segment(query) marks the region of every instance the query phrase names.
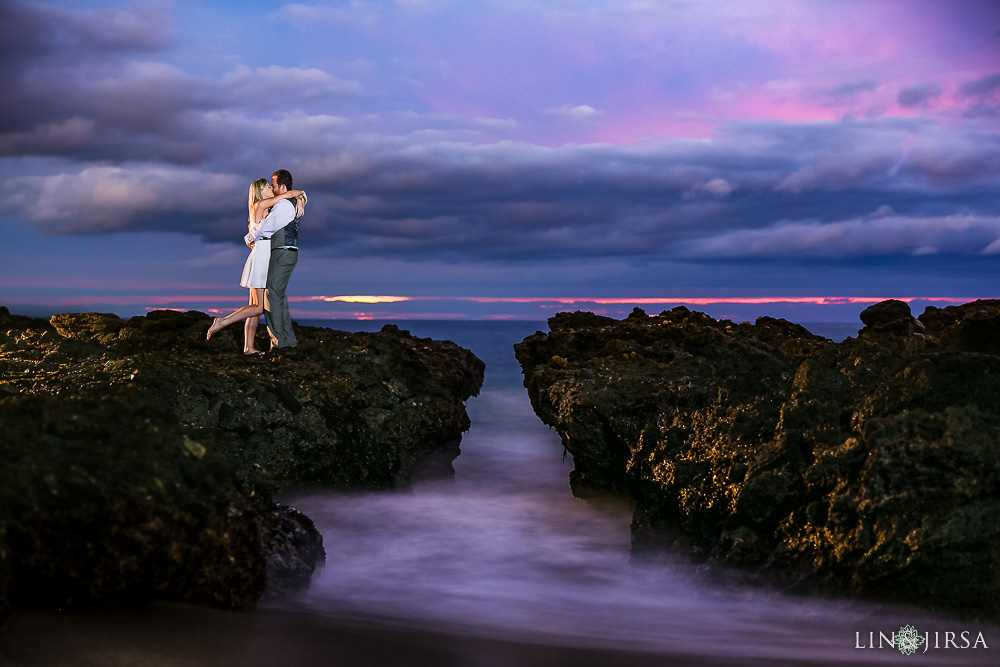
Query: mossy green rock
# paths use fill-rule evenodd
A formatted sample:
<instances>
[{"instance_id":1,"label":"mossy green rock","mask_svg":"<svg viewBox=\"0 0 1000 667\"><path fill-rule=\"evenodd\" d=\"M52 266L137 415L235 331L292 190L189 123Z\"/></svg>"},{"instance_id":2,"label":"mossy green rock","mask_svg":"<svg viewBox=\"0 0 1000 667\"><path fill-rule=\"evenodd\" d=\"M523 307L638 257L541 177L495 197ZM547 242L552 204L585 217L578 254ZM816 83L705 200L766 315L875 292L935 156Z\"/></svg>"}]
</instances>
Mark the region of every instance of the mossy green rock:
<instances>
[{"instance_id":1,"label":"mossy green rock","mask_svg":"<svg viewBox=\"0 0 1000 667\"><path fill-rule=\"evenodd\" d=\"M875 598L905 601L992 619L1000 618L1000 433L1000 301L982 301L945 309L931 309L914 319L907 305L897 301L878 304L865 311L866 327L855 337L836 344L789 322L767 318L739 325L680 308L650 318L638 310L623 322L564 312L549 320L550 332L534 334L515 347L534 409L543 421L557 429L576 464L571 480L579 494L593 487L617 490L634 496L633 547L683 551L704 562L742 566L728 571L750 572Z\"/></svg>"},{"instance_id":2,"label":"mossy green rock","mask_svg":"<svg viewBox=\"0 0 1000 667\"><path fill-rule=\"evenodd\" d=\"M298 326L299 347L278 358L244 357L239 326L204 339L211 317L197 312L156 311L124 321L111 314L64 314L47 321L13 315L0 309L0 539L0 617L9 603L60 607L93 602L123 606L139 605L156 596L232 609L249 609L266 588L283 593L304 586L324 554L320 537L307 517L273 502L274 493L298 487L385 488L405 484L422 458L453 458L469 422L464 403L482 387L484 364L454 343L415 338L391 326L378 333L355 334Z\"/></svg>"}]
</instances>

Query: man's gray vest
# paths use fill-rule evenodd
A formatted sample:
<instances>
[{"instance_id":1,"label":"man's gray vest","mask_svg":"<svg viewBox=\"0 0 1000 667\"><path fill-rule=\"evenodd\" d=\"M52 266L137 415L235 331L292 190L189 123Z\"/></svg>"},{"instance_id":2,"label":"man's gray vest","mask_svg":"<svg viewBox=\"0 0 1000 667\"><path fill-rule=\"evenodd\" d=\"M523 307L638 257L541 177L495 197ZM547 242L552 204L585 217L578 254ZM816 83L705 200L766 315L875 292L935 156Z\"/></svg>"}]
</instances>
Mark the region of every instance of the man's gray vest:
<instances>
[{"instance_id":1,"label":"man's gray vest","mask_svg":"<svg viewBox=\"0 0 1000 667\"><path fill-rule=\"evenodd\" d=\"M298 247L298 230L300 217L296 217L285 226L275 232L271 236L271 248L275 249L287 246ZM290 204L293 201L288 200Z\"/></svg>"}]
</instances>

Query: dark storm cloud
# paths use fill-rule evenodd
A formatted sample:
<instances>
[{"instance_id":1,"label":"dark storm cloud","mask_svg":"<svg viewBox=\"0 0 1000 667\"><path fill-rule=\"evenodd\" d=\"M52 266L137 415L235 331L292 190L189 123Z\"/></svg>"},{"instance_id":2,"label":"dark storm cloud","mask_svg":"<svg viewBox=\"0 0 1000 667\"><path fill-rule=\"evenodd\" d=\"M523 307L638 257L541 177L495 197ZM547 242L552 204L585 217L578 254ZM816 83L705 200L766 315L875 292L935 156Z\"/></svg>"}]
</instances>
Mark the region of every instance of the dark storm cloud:
<instances>
[{"instance_id":1,"label":"dark storm cloud","mask_svg":"<svg viewBox=\"0 0 1000 667\"><path fill-rule=\"evenodd\" d=\"M169 65L154 63L125 63L94 70L81 66L43 66L19 75L16 97L1 104L13 108L0 134L0 156L43 155L70 156L91 160L159 159L171 162L182 162L200 159L201 150L183 131L183 117L195 110L211 108L213 104L203 85L188 75Z\"/></svg>"},{"instance_id":2,"label":"dark storm cloud","mask_svg":"<svg viewBox=\"0 0 1000 667\"><path fill-rule=\"evenodd\" d=\"M1000 117L1000 74L992 74L964 84L959 91L962 96L971 100L971 102L966 110L966 116L973 118L993 118Z\"/></svg>"},{"instance_id":3,"label":"dark storm cloud","mask_svg":"<svg viewBox=\"0 0 1000 667\"><path fill-rule=\"evenodd\" d=\"M989 95L994 93L1000 90L1000 74L992 74L964 84L961 88L961 94L966 97L973 97Z\"/></svg>"},{"instance_id":4,"label":"dark storm cloud","mask_svg":"<svg viewBox=\"0 0 1000 667\"><path fill-rule=\"evenodd\" d=\"M0 156L49 155L70 156L86 160L154 160L177 164L191 164L205 160L214 150L229 154L241 147L235 142L255 144L268 138L253 132L273 129L272 137L284 136L291 141L306 141L305 135L288 136L291 127L298 125L302 131L314 130L325 116L311 116L312 129L294 121L301 113L277 115L279 122L246 115L248 108L257 113L269 111L260 100L276 100L293 109L316 98L359 96L360 86L316 69L270 67L257 69L237 67L218 81L192 76L166 63L125 62L105 66L98 72L79 64L35 68L15 85L16 94L0 105L12 109L0 131Z\"/></svg>"},{"instance_id":5,"label":"dark storm cloud","mask_svg":"<svg viewBox=\"0 0 1000 667\"><path fill-rule=\"evenodd\" d=\"M0 155L47 155L85 152L109 126L120 125L119 133L154 132L169 116L198 102L188 91L191 77L167 65L141 61L165 48L171 40L172 22L163 3L146 4L135 9L66 9L39 4L6 2L3 7L2 46L6 93L0 100Z\"/></svg>"},{"instance_id":6,"label":"dark storm cloud","mask_svg":"<svg viewBox=\"0 0 1000 667\"><path fill-rule=\"evenodd\" d=\"M148 3L135 9L113 9L107 8L72 10L31 2L0 1L3 20L0 24L0 61L5 65L16 61L19 66L31 61L59 60L85 58L89 60L113 54L141 54L157 52L169 43L174 27L165 2Z\"/></svg>"},{"instance_id":7,"label":"dark storm cloud","mask_svg":"<svg viewBox=\"0 0 1000 667\"><path fill-rule=\"evenodd\" d=\"M850 108L862 103L863 100L871 99L873 94L880 88L877 81L869 79L845 82L831 88L816 88L808 89L804 95L805 99L818 101L824 108Z\"/></svg>"},{"instance_id":8,"label":"dark storm cloud","mask_svg":"<svg viewBox=\"0 0 1000 667\"><path fill-rule=\"evenodd\" d=\"M206 227L214 217L229 214L246 216L245 207L233 206L232 199L244 186L244 179L224 174L207 174L198 170L150 165L123 167L88 167L76 173L42 177L15 177L3 182L2 193L13 209L18 210L22 219L46 233L55 235L92 234L131 230L155 230L210 234L212 229Z\"/></svg>"},{"instance_id":9,"label":"dark storm cloud","mask_svg":"<svg viewBox=\"0 0 1000 667\"><path fill-rule=\"evenodd\" d=\"M827 224L812 221L780 222L764 229L738 230L684 244L684 255L691 257L840 257L949 254L967 255L1000 253L1000 217L953 216L930 218L888 216L876 211L873 215Z\"/></svg>"},{"instance_id":10,"label":"dark storm cloud","mask_svg":"<svg viewBox=\"0 0 1000 667\"><path fill-rule=\"evenodd\" d=\"M961 135L947 134L928 130L920 143L909 150L899 166L899 173L938 185L948 185L959 191L984 185L996 187L1000 178L1000 135L994 132L978 129L968 131Z\"/></svg>"},{"instance_id":11,"label":"dark storm cloud","mask_svg":"<svg viewBox=\"0 0 1000 667\"><path fill-rule=\"evenodd\" d=\"M918 106L941 96L943 91L941 86L936 83L924 83L906 87L900 89L897 96L897 100L900 106L913 108Z\"/></svg>"},{"instance_id":12,"label":"dark storm cloud","mask_svg":"<svg viewBox=\"0 0 1000 667\"><path fill-rule=\"evenodd\" d=\"M852 98L861 93L870 92L874 92L878 86L877 82L870 80L846 83L829 90L827 94L833 97L843 97Z\"/></svg>"},{"instance_id":13,"label":"dark storm cloud","mask_svg":"<svg viewBox=\"0 0 1000 667\"><path fill-rule=\"evenodd\" d=\"M1000 183L998 138L969 129L962 142L947 142L916 121L797 124L759 123L738 126L713 141L679 141L644 147L597 145L547 147L515 142L480 144L448 140L447 132L389 137L354 132L353 121L335 117L290 115L281 120L256 119L230 111L205 113L189 126L214 156L212 164L171 167L138 163L111 168L92 167L56 176L9 179L3 195L31 224L53 235L144 229L172 230L200 235L211 241L238 240L247 185L254 174L248 164L266 165L262 177L278 166L287 167L310 194L310 208L303 225L311 243L335 255L483 261L592 256L709 258L770 256L783 253L834 257L992 252L1000 231L996 199L982 194ZM223 158L222 145L238 145L256 133L270 138L245 155ZM922 189L928 180L937 184L933 191Z\"/></svg>"},{"instance_id":14,"label":"dark storm cloud","mask_svg":"<svg viewBox=\"0 0 1000 667\"><path fill-rule=\"evenodd\" d=\"M152 3L132 9L66 10L35 3L3 3L5 18L0 29L6 91L0 99L0 156L69 156L84 160L147 160L190 165L206 160L209 145L219 148L219 141L207 141L198 132L210 131L208 113L225 114L231 110L253 108L259 113L282 105L293 108L316 100L357 97L363 92L356 82L340 79L315 68L237 66L220 78L193 75L156 59L170 43L173 29L165 3Z\"/></svg>"},{"instance_id":15,"label":"dark storm cloud","mask_svg":"<svg viewBox=\"0 0 1000 667\"><path fill-rule=\"evenodd\" d=\"M798 246L809 243L815 229L858 236L856 244L810 245L812 255L864 254L867 241L886 253L982 252L1000 236L995 199L977 193L1000 182L1000 174L989 156L997 156L996 141L974 133L943 168L934 145L921 143L909 151L903 148L905 129L870 123L820 124L808 127L764 123L746 126L715 142L677 142L647 149L606 146L548 148L512 143L477 146L457 143L368 146L363 151L345 147L336 164L300 161L300 179L311 186L317 206L314 234L346 254L388 254L507 259L530 257L687 255L706 258L710 248L719 256L752 256L762 251L737 244L703 245L704 241L741 233L765 233L777 226L800 226ZM932 194L919 190L924 180L934 180L946 189ZM954 199L963 201L962 217L954 218L941 213L954 207ZM892 246L881 239L903 231L907 242ZM934 230L948 228L947 243Z\"/></svg>"}]
</instances>

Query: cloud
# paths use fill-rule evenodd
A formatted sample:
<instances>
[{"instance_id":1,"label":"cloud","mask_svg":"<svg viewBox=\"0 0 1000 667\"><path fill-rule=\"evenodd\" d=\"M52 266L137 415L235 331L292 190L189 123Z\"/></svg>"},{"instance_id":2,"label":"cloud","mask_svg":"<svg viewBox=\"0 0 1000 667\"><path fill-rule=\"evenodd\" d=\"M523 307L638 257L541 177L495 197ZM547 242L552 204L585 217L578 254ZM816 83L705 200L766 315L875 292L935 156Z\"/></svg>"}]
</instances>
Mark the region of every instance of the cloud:
<instances>
[{"instance_id":1,"label":"cloud","mask_svg":"<svg viewBox=\"0 0 1000 667\"><path fill-rule=\"evenodd\" d=\"M839 155L830 155L809 163L786 177L776 186L776 190L797 193L815 189L835 190L848 188L889 176L890 171L899 161L900 155L877 150L867 151L861 149Z\"/></svg>"},{"instance_id":2,"label":"cloud","mask_svg":"<svg viewBox=\"0 0 1000 667\"><path fill-rule=\"evenodd\" d=\"M99 112L103 108L99 94L103 91L92 88L100 82L108 83L106 76L110 72L125 85L135 70L144 67L154 69L167 67L134 60L156 56L173 41L173 22L165 2L153 2L133 9L66 9L35 3L3 3L4 19L0 26L0 64L4 69L4 95L0 97L0 132L25 132L37 125L60 124L74 118L84 118ZM131 100L140 103L146 90L138 88Z\"/></svg>"},{"instance_id":3,"label":"cloud","mask_svg":"<svg viewBox=\"0 0 1000 667\"><path fill-rule=\"evenodd\" d=\"M36 124L32 129L0 134L0 155L35 154L44 154L48 153L63 154L82 149L93 144L97 122L89 118L72 117L60 122Z\"/></svg>"},{"instance_id":4,"label":"cloud","mask_svg":"<svg viewBox=\"0 0 1000 667\"><path fill-rule=\"evenodd\" d=\"M479 127L492 132L504 132L518 129L520 125L516 120L509 118L505 119L495 118L475 118L474 123Z\"/></svg>"},{"instance_id":5,"label":"cloud","mask_svg":"<svg viewBox=\"0 0 1000 667\"><path fill-rule=\"evenodd\" d=\"M901 161L898 168L901 174L916 177L940 185L948 184L973 186L979 184L994 185L996 177L1000 174L1000 136L986 129L976 129L960 135L930 129L913 141L913 145Z\"/></svg>"},{"instance_id":6,"label":"cloud","mask_svg":"<svg viewBox=\"0 0 1000 667\"><path fill-rule=\"evenodd\" d=\"M871 80L864 80L841 84L826 91L826 94L832 97L843 98L854 98L862 93L874 92L878 87L877 81Z\"/></svg>"},{"instance_id":7,"label":"cloud","mask_svg":"<svg viewBox=\"0 0 1000 667\"><path fill-rule=\"evenodd\" d=\"M239 66L224 75L221 84L230 98L257 108L266 108L270 106L285 107L290 100L301 101L332 96L357 97L363 93L363 87L356 81L340 79L322 70L315 68L289 68L272 65L267 67L253 69L246 66Z\"/></svg>"},{"instance_id":8,"label":"cloud","mask_svg":"<svg viewBox=\"0 0 1000 667\"><path fill-rule=\"evenodd\" d=\"M900 106L911 108L923 105L930 101L939 97L942 95L942 87L936 83L924 83L906 87L900 89L897 96L897 100Z\"/></svg>"},{"instance_id":9,"label":"cloud","mask_svg":"<svg viewBox=\"0 0 1000 667\"><path fill-rule=\"evenodd\" d=\"M961 87L960 92L964 97L974 97L992 95L1000 90L1000 74L992 74L967 83Z\"/></svg>"},{"instance_id":10,"label":"cloud","mask_svg":"<svg viewBox=\"0 0 1000 667\"><path fill-rule=\"evenodd\" d=\"M557 117L577 124L586 125L596 123L600 118L604 116L604 112L596 109L588 105L582 105L572 106L567 104L559 107L547 109L545 114Z\"/></svg>"},{"instance_id":11,"label":"cloud","mask_svg":"<svg viewBox=\"0 0 1000 667\"><path fill-rule=\"evenodd\" d=\"M806 101L817 100L822 108L849 108L855 113L859 111L858 107L879 102L884 95L878 82L872 79L866 79L840 83L831 87L810 87L803 92L802 99ZM787 91L772 86L772 90L783 96L790 92L795 92L798 87L796 83L786 83Z\"/></svg>"},{"instance_id":12,"label":"cloud","mask_svg":"<svg viewBox=\"0 0 1000 667\"><path fill-rule=\"evenodd\" d=\"M995 118L1000 117L1000 74L992 74L966 83L960 89L959 93L962 97L973 100L966 111L966 116L973 118Z\"/></svg>"},{"instance_id":13,"label":"cloud","mask_svg":"<svg viewBox=\"0 0 1000 667\"><path fill-rule=\"evenodd\" d=\"M211 160L189 167L134 163L121 167L86 167L53 175L11 178L2 186L9 212L48 234L91 234L111 231L168 230L236 244L241 233L245 190L249 181L283 166L311 196L302 232L314 249L339 257L389 257L456 262L528 261L537 258L610 257L655 258L675 255L698 261L730 256L866 256L871 254L980 253L1000 236L991 188L1000 185L996 140L969 129L967 149L957 151L943 164L931 132L917 121L831 123L800 126L778 123L748 123L710 140L688 140L629 146L593 144L550 147L508 140L488 144L423 133L389 136L355 132L352 119L297 112L274 118L255 118L237 111L211 111L192 116L187 131L204 142ZM965 213L946 216L940 213L945 201L961 201ZM938 182L936 195L921 194L922 180L933 177ZM944 236L930 232L935 225L951 231Z\"/></svg>"},{"instance_id":14,"label":"cloud","mask_svg":"<svg viewBox=\"0 0 1000 667\"><path fill-rule=\"evenodd\" d=\"M230 202L241 189L245 190L244 179L225 174L207 174L196 170L145 165L125 167L88 167L76 173L64 173L51 176L22 176L4 181L2 188L3 196L25 221L48 234L94 234L151 227L166 231L191 231L192 222L181 217L195 215L200 222L208 215L234 209Z\"/></svg>"},{"instance_id":15,"label":"cloud","mask_svg":"<svg viewBox=\"0 0 1000 667\"><path fill-rule=\"evenodd\" d=\"M896 216L896 212L891 206L885 205L881 205L874 211L866 216L866 218L871 220Z\"/></svg>"},{"instance_id":16,"label":"cloud","mask_svg":"<svg viewBox=\"0 0 1000 667\"><path fill-rule=\"evenodd\" d=\"M100 160L158 160L188 164L205 159L205 146L192 137L188 121L193 114L225 104L224 97L210 86L172 66L158 63L135 62L94 73L83 68L39 73L27 84L20 86L19 95L0 102L0 106L17 108L0 132L1 155L61 155Z\"/></svg>"},{"instance_id":17,"label":"cloud","mask_svg":"<svg viewBox=\"0 0 1000 667\"><path fill-rule=\"evenodd\" d=\"M909 255L916 256L945 253L967 255L997 253L997 239L1000 234L1000 217L952 216L921 218L898 216L881 216L876 218L867 217L826 224L815 221L781 222L763 229L734 231L684 244L683 256L722 258L831 257L865 257L889 255Z\"/></svg>"},{"instance_id":18,"label":"cloud","mask_svg":"<svg viewBox=\"0 0 1000 667\"><path fill-rule=\"evenodd\" d=\"M696 197L702 194L720 198L724 198L730 194L735 190L734 186L724 179L720 178L715 178L706 182L695 184L683 195L687 198L691 198Z\"/></svg>"},{"instance_id":19,"label":"cloud","mask_svg":"<svg viewBox=\"0 0 1000 667\"><path fill-rule=\"evenodd\" d=\"M155 1L131 8L66 9L34 2L3 2L4 21L0 24L0 63L18 62L20 67L29 66L50 57L71 57L92 59L113 54L146 54L158 52L171 42L175 27L166 2Z\"/></svg>"},{"instance_id":20,"label":"cloud","mask_svg":"<svg viewBox=\"0 0 1000 667\"><path fill-rule=\"evenodd\" d=\"M30 84L21 87L17 104L9 97L0 106L17 107L0 134L0 156L29 155L67 155L86 159L161 161L177 164L195 164L211 158L214 152L240 150L240 145L271 144L274 137L289 141L299 147L311 139L305 132L327 132L334 126L343 129L343 119L326 114L306 114L298 109L313 102L356 98L363 93L360 85L315 68L284 68L275 66L253 69L240 65L216 80L191 76L176 67L162 63L130 62L104 69L99 75L73 66L35 76Z\"/></svg>"}]
</instances>

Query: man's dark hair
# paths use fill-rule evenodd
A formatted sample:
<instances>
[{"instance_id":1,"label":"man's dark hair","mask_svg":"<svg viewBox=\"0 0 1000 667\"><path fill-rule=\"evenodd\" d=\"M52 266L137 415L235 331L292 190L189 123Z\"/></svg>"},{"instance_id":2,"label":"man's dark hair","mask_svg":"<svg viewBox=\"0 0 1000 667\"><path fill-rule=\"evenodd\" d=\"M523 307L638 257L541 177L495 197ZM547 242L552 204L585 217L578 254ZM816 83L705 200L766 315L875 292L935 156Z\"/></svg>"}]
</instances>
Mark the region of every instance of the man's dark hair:
<instances>
[{"instance_id":1,"label":"man's dark hair","mask_svg":"<svg viewBox=\"0 0 1000 667\"><path fill-rule=\"evenodd\" d=\"M289 190L293 189L293 178L289 171L282 169L275 171L272 176L276 178L277 185L284 185Z\"/></svg>"}]
</instances>

